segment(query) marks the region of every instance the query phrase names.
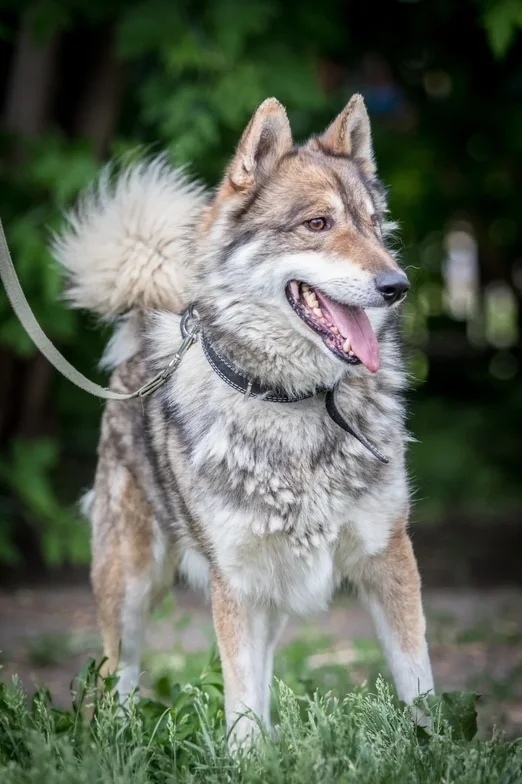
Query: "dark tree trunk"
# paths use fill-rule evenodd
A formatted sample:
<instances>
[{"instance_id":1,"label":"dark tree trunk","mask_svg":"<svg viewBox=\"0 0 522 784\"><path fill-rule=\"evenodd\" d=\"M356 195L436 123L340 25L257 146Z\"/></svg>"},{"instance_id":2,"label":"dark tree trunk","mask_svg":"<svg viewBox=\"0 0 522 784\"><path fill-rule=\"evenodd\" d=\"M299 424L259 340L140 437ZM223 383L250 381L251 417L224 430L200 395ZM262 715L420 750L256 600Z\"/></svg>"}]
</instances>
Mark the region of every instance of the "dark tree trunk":
<instances>
[{"instance_id":1,"label":"dark tree trunk","mask_svg":"<svg viewBox=\"0 0 522 784\"><path fill-rule=\"evenodd\" d=\"M23 135L34 136L40 133L46 126L53 93L57 44L57 39L54 37L41 44L37 43L32 35L30 15L26 13L19 33L7 88L4 112L4 125L6 129Z\"/></svg>"},{"instance_id":2,"label":"dark tree trunk","mask_svg":"<svg viewBox=\"0 0 522 784\"><path fill-rule=\"evenodd\" d=\"M53 123L52 111L58 76L58 40L56 36L40 44L32 36L30 15L26 14L20 28L7 87L3 123L6 129L21 137L34 137L46 131ZM54 370L40 354L27 361L17 360L8 350L0 353L0 373L6 394L0 393L2 412L0 416L0 438L4 442L14 435L33 437L52 430L54 417L50 401L50 391ZM86 87L74 120L74 135L89 140L97 157L101 158L106 154L119 118L123 94L124 79L123 66L115 59L112 32L103 30L98 33L101 42L90 65ZM22 165L22 147L15 145L11 151L9 165L13 166ZM71 90L74 85L67 85L67 91Z\"/></svg>"},{"instance_id":3,"label":"dark tree trunk","mask_svg":"<svg viewBox=\"0 0 522 784\"><path fill-rule=\"evenodd\" d=\"M87 87L83 100L79 108L74 128L76 137L88 138L97 157L101 158L107 154L110 141L114 134L119 119L124 87L124 67L115 57L113 39L113 34L105 36L96 62L88 80Z\"/></svg>"},{"instance_id":4,"label":"dark tree trunk","mask_svg":"<svg viewBox=\"0 0 522 784\"><path fill-rule=\"evenodd\" d=\"M25 13L19 32L7 85L3 124L6 129L22 137L34 137L46 130L48 123L55 82L57 39L56 35L42 43L37 42L32 34L30 14ZM0 433L4 439L14 435L34 436L49 428L48 401L52 372L46 360L38 354L28 361L19 360L5 350L0 355L0 372L3 387L9 390L10 400L4 400ZM8 166L22 166L23 153L21 147L15 144L10 153Z\"/></svg>"}]
</instances>

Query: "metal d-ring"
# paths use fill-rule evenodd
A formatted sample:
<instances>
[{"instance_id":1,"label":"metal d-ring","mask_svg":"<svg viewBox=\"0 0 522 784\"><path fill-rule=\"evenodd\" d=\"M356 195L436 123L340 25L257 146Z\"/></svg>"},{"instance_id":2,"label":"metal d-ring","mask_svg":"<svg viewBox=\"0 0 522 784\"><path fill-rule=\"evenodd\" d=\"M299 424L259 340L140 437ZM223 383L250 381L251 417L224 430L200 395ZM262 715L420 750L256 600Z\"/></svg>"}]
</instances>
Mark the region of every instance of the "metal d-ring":
<instances>
[{"instance_id":1,"label":"metal d-ring","mask_svg":"<svg viewBox=\"0 0 522 784\"><path fill-rule=\"evenodd\" d=\"M194 304L191 304L183 314L180 323L180 327L183 338L187 338L192 331L196 328L196 335L199 331L200 325L200 316ZM194 324L190 323L194 320Z\"/></svg>"}]
</instances>

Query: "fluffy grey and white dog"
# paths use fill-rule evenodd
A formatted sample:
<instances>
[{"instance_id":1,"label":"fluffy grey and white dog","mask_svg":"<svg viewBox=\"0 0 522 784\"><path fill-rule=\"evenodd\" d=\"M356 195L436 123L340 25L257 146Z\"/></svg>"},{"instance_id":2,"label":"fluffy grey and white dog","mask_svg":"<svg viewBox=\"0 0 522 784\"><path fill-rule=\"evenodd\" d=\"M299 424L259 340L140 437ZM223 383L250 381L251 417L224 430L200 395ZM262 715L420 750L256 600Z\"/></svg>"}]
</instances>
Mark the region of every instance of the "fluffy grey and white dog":
<instances>
[{"instance_id":1,"label":"fluffy grey and white dog","mask_svg":"<svg viewBox=\"0 0 522 784\"><path fill-rule=\"evenodd\" d=\"M137 687L142 643L151 606L179 573L195 586L209 588L224 677L227 722L237 743L256 729L253 713L267 723L274 649L288 614L305 614L324 609L344 580L354 585L371 612L401 698L408 702L433 689L417 568L408 533L409 492L405 464L406 433L401 395L406 382L397 337L397 308L409 285L385 241L388 229L384 191L376 177L368 117L361 97L355 95L325 133L295 147L285 110L274 98L264 102L250 121L219 187L210 195L161 161L137 166L112 184L108 176L86 196L55 244L56 255L67 270L71 303L119 321L104 362L113 369L112 388L122 391L136 389L168 363L180 343L180 313L195 303L203 334L165 384L146 400L108 403L104 413L96 478L89 506L92 529L92 580L108 664L119 670L121 696ZM325 391L334 389L336 410L356 435L334 422L325 407ZM389 456L384 463L358 436ZM238 375L249 380L246 391L231 380ZM204 339L220 363L210 362ZM288 401L276 403L272 389Z\"/></svg>"}]
</instances>

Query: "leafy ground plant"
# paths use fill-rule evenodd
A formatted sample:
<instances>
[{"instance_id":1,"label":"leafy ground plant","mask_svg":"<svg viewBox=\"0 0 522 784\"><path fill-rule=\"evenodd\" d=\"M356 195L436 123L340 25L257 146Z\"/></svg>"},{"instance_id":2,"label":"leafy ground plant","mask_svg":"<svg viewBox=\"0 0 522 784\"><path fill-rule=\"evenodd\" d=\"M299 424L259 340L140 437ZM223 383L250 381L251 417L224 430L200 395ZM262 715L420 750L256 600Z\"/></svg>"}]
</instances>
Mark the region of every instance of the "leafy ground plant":
<instances>
[{"instance_id":1,"label":"leafy ground plant","mask_svg":"<svg viewBox=\"0 0 522 784\"><path fill-rule=\"evenodd\" d=\"M222 684L217 660L213 658L200 676L185 686L173 685L167 704L149 699L138 699L122 711L109 691L115 684L114 679L100 677L100 668L91 660L73 684L71 706L67 711L54 708L50 694L42 689L29 701L16 681L10 686L0 685L0 780L5 784L48 783L73 784L201 782L296 783L354 782L358 784L386 782L454 782L514 784L522 779L522 742L506 742L498 735L487 741L473 740L476 729L475 695L447 694L433 699L430 707L433 733L430 737L415 730L406 708L397 706L386 683L379 679L374 690L357 688L341 701L330 694L299 695L279 681L276 690L277 714L276 728L272 736L261 733L259 740L251 749L239 749L233 756L228 749L223 725Z\"/></svg>"}]
</instances>

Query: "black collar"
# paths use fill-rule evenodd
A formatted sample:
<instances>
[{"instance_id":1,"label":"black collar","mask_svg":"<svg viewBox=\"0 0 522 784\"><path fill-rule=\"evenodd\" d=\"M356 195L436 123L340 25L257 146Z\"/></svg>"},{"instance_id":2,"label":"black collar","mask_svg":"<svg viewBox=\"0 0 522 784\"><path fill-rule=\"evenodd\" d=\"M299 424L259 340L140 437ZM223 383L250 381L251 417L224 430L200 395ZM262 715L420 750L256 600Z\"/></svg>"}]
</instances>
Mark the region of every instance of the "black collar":
<instances>
[{"instance_id":1,"label":"black collar","mask_svg":"<svg viewBox=\"0 0 522 784\"><path fill-rule=\"evenodd\" d=\"M384 463L388 463L389 459L376 447L372 444L361 434L357 432L348 424L339 411L335 402L335 387L330 389L319 387L313 392L290 396L280 389L264 387L253 379L245 375L232 365L231 361L222 356L209 341L207 336L202 330L200 336L201 344L206 358L212 368L220 378L237 391L249 397L260 398L266 402L289 403L294 403L311 397L317 394L325 393L325 407L330 418L342 429L354 437L379 460Z\"/></svg>"},{"instance_id":2,"label":"black collar","mask_svg":"<svg viewBox=\"0 0 522 784\"><path fill-rule=\"evenodd\" d=\"M284 390L265 387L242 373L232 365L231 361L222 356L209 341L207 336L202 330L200 338L203 350L207 360L215 372L227 383L237 391L249 397L261 398L267 402L294 403L309 398L320 392L327 391L324 387L318 388L313 391L292 396L287 395Z\"/></svg>"}]
</instances>

